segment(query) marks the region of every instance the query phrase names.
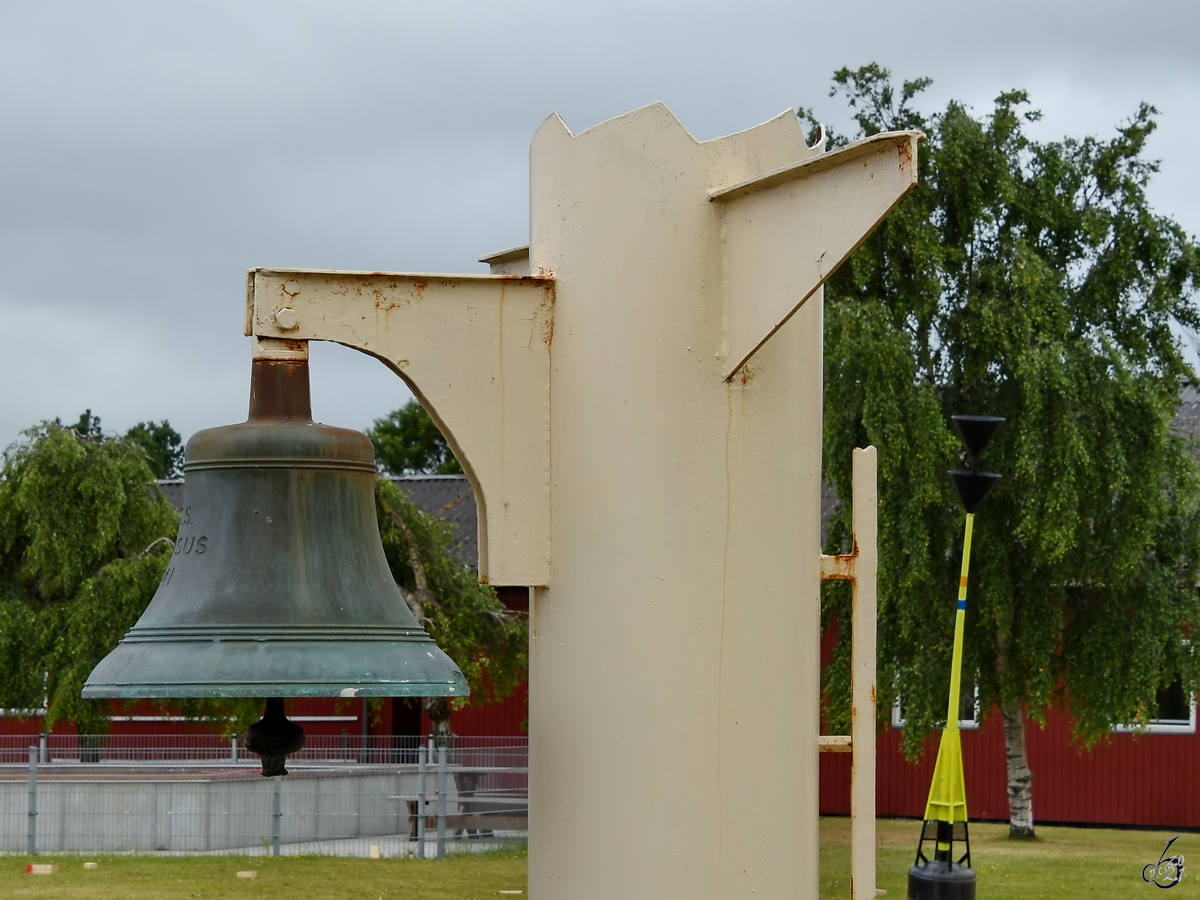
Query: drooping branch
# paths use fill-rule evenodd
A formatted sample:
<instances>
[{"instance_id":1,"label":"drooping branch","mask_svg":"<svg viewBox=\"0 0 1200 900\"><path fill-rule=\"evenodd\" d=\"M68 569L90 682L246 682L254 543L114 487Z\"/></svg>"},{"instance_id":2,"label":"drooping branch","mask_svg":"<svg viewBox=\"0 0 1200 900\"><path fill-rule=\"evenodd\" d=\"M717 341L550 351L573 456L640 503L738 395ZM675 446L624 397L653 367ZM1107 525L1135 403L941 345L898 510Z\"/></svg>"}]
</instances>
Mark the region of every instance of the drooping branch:
<instances>
[{"instance_id":1,"label":"drooping branch","mask_svg":"<svg viewBox=\"0 0 1200 900\"><path fill-rule=\"evenodd\" d=\"M175 541L169 537L162 536L152 541L143 551L135 555L134 559L142 559L146 557L154 547L161 543L165 543L174 549L175 545ZM97 570L94 577L99 577L116 562L122 561L125 557L120 557L107 563Z\"/></svg>"},{"instance_id":2,"label":"drooping branch","mask_svg":"<svg viewBox=\"0 0 1200 900\"><path fill-rule=\"evenodd\" d=\"M400 515L394 509L389 509L388 514L391 521L405 537L409 562L414 574L415 592L402 592L415 618L425 627L433 627L433 622L425 615L426 607L440 608L429 587L425 567L418 552L415 535Z\"/></svg>"}]
</instances>

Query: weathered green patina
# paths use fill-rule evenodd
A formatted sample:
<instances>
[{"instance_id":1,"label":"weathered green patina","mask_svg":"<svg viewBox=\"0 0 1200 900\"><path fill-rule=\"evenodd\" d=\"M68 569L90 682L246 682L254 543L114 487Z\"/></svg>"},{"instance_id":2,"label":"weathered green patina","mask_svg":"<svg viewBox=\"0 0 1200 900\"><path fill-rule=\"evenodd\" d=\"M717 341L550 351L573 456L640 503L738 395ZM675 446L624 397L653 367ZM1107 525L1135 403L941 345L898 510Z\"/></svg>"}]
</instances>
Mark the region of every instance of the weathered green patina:
<instances>
[{"instance_id":1,"label":"weathered green patina","mask_svg":"<svg viewBox=\"0 0 1200 900\"><path fill-rule=\"evenodd\" d=\"M173 558L149 607L117 647L93 671L82 692L88 698L468 696L465 677L414 618L389 572L376 521L374 490L376 471L372 446L365 434L312 422L307 360L257 360L253 364L249 421L199 432L188 442L185 459L187 494Z\"/></svg>"}]
</instances>

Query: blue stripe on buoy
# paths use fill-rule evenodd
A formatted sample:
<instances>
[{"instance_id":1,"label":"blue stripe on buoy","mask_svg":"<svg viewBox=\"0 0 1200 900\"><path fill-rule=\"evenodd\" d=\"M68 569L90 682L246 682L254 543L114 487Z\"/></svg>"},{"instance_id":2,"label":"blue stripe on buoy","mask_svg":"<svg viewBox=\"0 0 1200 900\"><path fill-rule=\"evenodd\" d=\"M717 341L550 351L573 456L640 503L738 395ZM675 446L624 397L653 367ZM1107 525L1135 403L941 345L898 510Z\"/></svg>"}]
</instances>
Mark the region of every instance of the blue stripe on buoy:
<instances>
[{"instance_id":1,"label":"blue stripe on buoy","mask_svg":"<svg viewBox=\"0 0 1200 900\"><path fill-rule=\"evenodd\" d=\"M959 600L957 609L962 610L966 610L966 600Z\"/></svg>"}]
</instances>

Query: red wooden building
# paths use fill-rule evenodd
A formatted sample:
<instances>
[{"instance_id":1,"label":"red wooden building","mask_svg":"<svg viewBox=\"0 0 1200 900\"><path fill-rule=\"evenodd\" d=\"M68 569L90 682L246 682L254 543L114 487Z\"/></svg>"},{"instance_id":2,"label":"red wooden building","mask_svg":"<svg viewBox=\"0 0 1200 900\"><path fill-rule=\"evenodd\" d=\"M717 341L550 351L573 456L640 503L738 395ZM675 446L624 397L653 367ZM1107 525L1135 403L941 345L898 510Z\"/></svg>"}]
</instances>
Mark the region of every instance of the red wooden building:
<instances>
[{"instance_id":1,"label":"red wooden building","mask_svg":"<svg viewBox=\"0 0 1200 900\"><path fill-rule=\"evenodd\" d=\"M1070 722L1059 711L1050 712L1045 729L1028 722L1026 732L1029 763L1034 774L1033 799L1035 822L1101 824L1200 829L1200 747L1193 704L1189 719L1163 724L1157 733L1115 735L1088 753L1070 740ZM387 700L375 721L364 715L364 702L358 700L302 699L289 702L289 715L301 722L310 735L416 736L430 733L430 724L415 701ZM923 813L936 756L936 736L931 737L919 762L911 765L901 753L901 731L891 724L891 712L885 705L879 715L889 720L878 736L877 807L879 816L920 817ZM969 812L973 820L1008 820L1003 729L999 714L993 713L962 733ZM449 521L456 529L461 560L471 565L477 560L475 505L469 484L461 475L402 478L400 484L420 506ZM465 736L524 736L528 710L528 685L523 685L505 701L480 707L470 706L452 713L453 732ZM114 711L113 735L212 734L208 723L189 722L144 706ZM820 807L823 814L849 814L849 754L821 754ZM37 734L41 729L41 719L0 715L0 734ZM524 588L500 588L500 598L509 608L528 613L528 591ZM181 485L163 485L174 501L181 502ZM823 643L831 647L832 634Z\"/></svg>"},{"instance_id":2,"label":"red wooden building","mask_svg":"<svg viewBox=\"0 0 1200 900\"><path fill-rule=\"evenodd\" d=\"M1160 718L1141 734L1123 728L1089 751L1072 739L1070 719L1059 709L1049 710L1044 729L1026 717L1026 751L1033 778L1033 812L1035 824L1082 824L1200 829L1200 740L1196 732L1196 706L1179 691L1161 696ZM941 734L928 737L917 762L911 764L903 753L900 711L881 698L877 752L876 799L878 816L922 818L928 797ZM971 820L1008 821L1007 776L1003 721L996 709L976 721L968 703L960 726L968 812ZM820 762L820 810L822 814L849 815L850 754L823 753ZM836 629L829 629L822 639L822 665L826 665L836 641Z\"/></svg>"},{"instance_id":3,"label":"red wooden building","mask_svg":"<svg viewBox=\"0 0 1200 900\"><path fill-rule=\"evenodd\" d=\"M1191 733L1113 734L1108 741L1087 752L1071 741L1069 720L1057 710L1049 712L1045 729L1027 721L1026 734L1028 761L1033 774L1033 810L1035 823L1105 824L1200 830L1200 745L1192 719ZM962 741L968 810L971 820L1008 820L1003 724L998 712L985 717L979 729L962 731ZM921 817L924 811L937 752L937 735L930 737L918 764L909 764L901 751L901 731L889 725L879 735L877 766L877 814L888 817ZM826 753L821 756L820 807L823 814L849 814L850 755Z\"/></svg>"}]
</instances>

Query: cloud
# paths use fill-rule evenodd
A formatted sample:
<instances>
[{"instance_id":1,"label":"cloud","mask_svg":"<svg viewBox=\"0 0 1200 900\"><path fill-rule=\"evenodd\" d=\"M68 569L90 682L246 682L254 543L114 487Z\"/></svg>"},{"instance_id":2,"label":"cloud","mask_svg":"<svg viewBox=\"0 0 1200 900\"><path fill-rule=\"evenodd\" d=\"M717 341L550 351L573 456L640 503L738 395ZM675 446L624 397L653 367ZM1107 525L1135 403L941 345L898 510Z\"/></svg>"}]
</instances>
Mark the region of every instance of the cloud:
<instances>
[{"instance_id":1,"label":"cloud","mask_svg":"<svg viewBox=\"0 0 1200 900\"><path fill-rule=\"evenodd\" d=\"M841 101L826 96L833 68L878 60L901 78L931 75L930 106L961 97L983 111L999 90L1026 86L1046 115L1041 136L1106 132L1146 98L1162 107L1162 128L1151 147L1164 166L1152 195L1162 211L1200 232L1200 189L1191 184L1189 148L1200 139L1192 112L1200 84L1200 61L1191 44L1200 27L1200 4L1163 2L1131 7L1109 2L966 4L949 2L804 4L789 2L437 3L5 3L0 12L0 375L10 387L0 408L0 445L40 418L73 416L89 405L111 426L165 416L184 431L243 418L247 348L241 329L243 272L256 265L421 271L482 271L475 257L527 240L528 141L545 115L557 110L574 132L659 99L701 140L747 128L800 103L834 119L845 114ZM406 398L399 381L369 359L360 368L339 350L314 358L314 393L331 397L329 416L335 423L362 427Z\"/></svg>"}]
</instances>

